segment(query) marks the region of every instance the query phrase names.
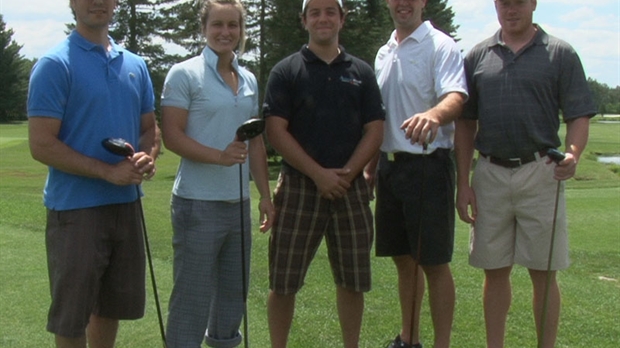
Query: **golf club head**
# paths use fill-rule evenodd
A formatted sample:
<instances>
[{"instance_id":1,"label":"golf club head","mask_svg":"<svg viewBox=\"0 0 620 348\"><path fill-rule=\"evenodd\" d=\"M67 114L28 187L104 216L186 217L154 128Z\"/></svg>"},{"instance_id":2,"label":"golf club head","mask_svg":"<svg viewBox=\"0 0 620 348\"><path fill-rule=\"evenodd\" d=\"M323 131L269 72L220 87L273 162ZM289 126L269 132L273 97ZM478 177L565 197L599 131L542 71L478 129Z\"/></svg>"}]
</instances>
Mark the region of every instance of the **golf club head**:
<instances>
[{"instance_id":1,"label":"golf club head","mask_svg":"<svg viewBox=\"0 0 620 348\"><path fill-rule=\"evenodd\" d=\"M108 138L103 140L102 141L102 145L105 149L114 154L119 156L128 157L133 156L134 152L135 152L132 146L125 140L121 138Z\"/></svg>"},{"instance_id":2,"label":"golf club head","mask_svg":"<svg viewBox=\"0 0 620 348\"><path fill-rule=\"evenodd\" d=\"M547 156L555 162L556 164L560 162L565 159L565 154L558 150L553 148L551 148L547 150Z\"/></svg>"},{"instance_id":3,"label":"golf club head","mask_svg":"<svg viewBox=\"0 0 620 348\"><path fill-rule=\"evenodd\" d=\"M265 120L258 118L252 118L243 123L241 126L239 126L236 132L236 135L239 141L243 141L251 139L259 135L264 131L265 125Z\"/></svg>"}]
</instances>

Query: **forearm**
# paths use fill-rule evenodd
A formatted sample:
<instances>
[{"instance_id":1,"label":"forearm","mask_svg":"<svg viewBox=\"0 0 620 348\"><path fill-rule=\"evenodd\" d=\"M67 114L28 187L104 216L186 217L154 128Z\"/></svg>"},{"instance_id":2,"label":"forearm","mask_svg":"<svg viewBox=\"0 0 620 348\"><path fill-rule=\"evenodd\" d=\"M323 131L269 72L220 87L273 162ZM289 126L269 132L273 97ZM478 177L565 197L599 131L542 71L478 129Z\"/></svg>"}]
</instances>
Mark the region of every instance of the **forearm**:
<instances>
[{"instance_id":1,"label":"forearm","mask_svg":"<svg viewBox=\"0 0 620 348\"><path fill-rule=\"evenodd\" d=\"M565 151L572 154L576 162L578 162L581 155L585 148L587 144L589 133L589 117L579 117L581 118L574 119L567 122L567 129L565 141Z\"/></svg>"},{"instance_id":2,"label":"forearm","mask_svg":"<svg viewBox=\"0 0 620 348\"><path fill-rule=\"evenodd\" d=\"M377 151L375 155L371 158L367 165L365 166L364 171L370 175L374 175L376 173L379 160L380 156L380 151Z\"/></svg>"},{"instance_id":3,"label":"forearm","mask_svg":"<svg viewBox=\"0 0 620 348\"><path fill-rule=\"evenodd\" d=\"M260 194L261 199L271 197L271 190L269 184L269 179L267 157L265 147L262 136L258 136L249 141L249 157L250 171L256 186Z\"/></svg>"},{"instance_id":4,"label":"forearm","mask_svg":"<svg viewBox=\"0 0 620 348\"><path fill-rule=\"evenodd\" d=\"M142 121L141 132L139 142L139 151L144 152L154 159L158 158L161 148L161 132L156 122L154 113L149 113L142 116Z\"/></svg>"},{"instance_id":5,"label":"forearm","mask_svg":"<svg viewBox=\"0 0 620 348\"><path fill-rule=\"evenodd\" d=\"M267 137L271 145L282 157L286 162L297 170L309 177L312 178L315 174L323 169L313 158L309 156L293 136L288 132L287 127L288 122L285 121L276 116L268 117L266 131Z\"/></svg>"},{"instance_id":6,"label":"forearm","mask_svg":"<svg viewBox=\"0 0 620 348\"><path fill-rule=\"evenodd\" d=\"M73 149L58 139L58 131L60 127L60 121L55 119L40 117L31 117L29 120L29 142L31 154L34 159L46 165L71 174L93 178L105 179L105 175L109 172L111 165L92 157L88 157Z\"/></svg>"},{"instance_id":7,"label":"forearm","mask_svg":"<svg viewBox=\"0 0 620 348\"><path fill-rule=\"evenodd\" d=\"M376 166L376 162L371 163L377 155L383 140L383 132L384 120L377 120L379 121L374 121L366 125L364 129L364 134L357 146L354 152L344 167L350 169L350 173L348 175L351 179L355 178L359 173L363 171L366 166L370 164Z\"/></svg>"},{"instance_id":8,"label":"forearm","mask_svg":"<svg viewBox=\"0 0 620 348\"><path fill-rule=\"evenodd\" d=\"M477 122L472 120L457 119L455 125L455 153L457 173L457 186L461 187L464 186L469 186L469 179L474 151L474 142L477 129Z\"/></svg>"},{"instance_id":9,"label":"forearm","mask_svg":"<svg viewBox=\"0 0 620 348\"><path fill-rule=\"evenodd\" d=\"M458 92L452 92L443 96L440 100L438 104L429 111L435 114L437 119L442 126L449 124L456 120L461 115L464 103L466 99L465 95Z\"/></svg>"},{"instance_id":10,"label":"forearm","mask_svg":"<svg viewBox=\"0 0 620 348\"><path fill-rule=\"evenodd\" d=\"M201 144L197 141L189 137L185 132L189 113L188 110L172 107L164 106L162 109L162 122L163 140L167 149L182 157L198 163L204 163L219 164L222 155L222 151L217 149L205 146Z\"/></svg>"}]
</instances>

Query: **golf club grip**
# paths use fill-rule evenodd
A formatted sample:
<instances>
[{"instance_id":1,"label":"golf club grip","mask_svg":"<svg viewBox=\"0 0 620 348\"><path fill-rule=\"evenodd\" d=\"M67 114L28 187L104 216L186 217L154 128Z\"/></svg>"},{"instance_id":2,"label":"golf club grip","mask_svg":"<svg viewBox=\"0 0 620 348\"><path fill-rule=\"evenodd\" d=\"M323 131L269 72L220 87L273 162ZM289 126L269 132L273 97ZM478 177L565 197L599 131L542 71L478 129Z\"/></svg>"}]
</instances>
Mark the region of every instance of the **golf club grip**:
<instances>
[{"instance_id":1,"label":"golf club grip","mask_svg":"<svg viewBox=\"0 0 620 348\"><path fill-rule=\"evenodd\" d=\"M556 163L558 163L564 160L565 158L565 154L558 150L552 148L547 151L547 156L551 159Z\"/></svg>"}]
</instances>

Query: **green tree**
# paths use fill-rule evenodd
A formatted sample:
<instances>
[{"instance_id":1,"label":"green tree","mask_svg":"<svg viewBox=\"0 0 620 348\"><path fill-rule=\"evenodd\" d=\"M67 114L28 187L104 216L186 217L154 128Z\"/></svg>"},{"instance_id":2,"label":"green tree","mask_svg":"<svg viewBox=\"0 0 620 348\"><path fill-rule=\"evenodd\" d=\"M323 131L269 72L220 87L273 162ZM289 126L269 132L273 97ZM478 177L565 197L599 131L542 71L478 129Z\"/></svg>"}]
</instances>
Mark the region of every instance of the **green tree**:
<instances>
[{"instance_id":1,"label":"green tree","mask_svg":"<svg viewBox=\"0 0 620 348\"><path fill-rule=\"evenodd\" d=\"M144 57L149 66L157 99L156 111L159 116L159 100L165 76L171 65L200 53L205 45L200 28L199 15L203 0L120 0L110 32L113 38L128 49ZM299 50L302 45L307 43L308 37L302 26L300 17L301 1L279 0L244 0L243 3L247 11L247 31L246 54L242 56L242 64L249 68L256 76L259 84L259 93L261 100L270 70L278 61ZM387 40L393 26L384 0L345 0L345 6L349 12L340 39L348 52L361 58L372 65L376 52ZM445 0L428 0L425 12L425 19L431 19L434 25L455 38L457 26L453 24L454 13ZM186 50L185 54L171 54L164 49L163 43L172 43Z\"/></svg>"},{"instance_id":2,"label":"green tree","mask_svg":"<svg viewBox=\"0 0 620 348\"><path fill-rule=\"evenodd\" d=\"M607 84L601 83L591 78L588 78L588 84L593 97L594 101L597 106L598 113L602 115L611 114L620 114L620 86L616 86L615 88L610 88Z\"/></svg>"},{"instance_id":3,"label":"green tree","mask_svg":"<svg viewBox=\"0 0 620 348\"><path fill-rule=\"evenodd\" d=\"M163 46L165 42L171 42L172 20L177 26L178 36L187 35L188 39L193 37L186 33L186 25L190 26L196 20L190 21L183 17L177 18L174 9L199 1L159 0L123 0L118 3L113 22L110 28L110 37L130 51L143 57L147 63L155 91L155 110L159 119L160 114L160 101L164 80L168 70L174 63L183 60L185 56L167 53Z\"/></svg>"},{"instance_id":4,"label":"green tree","mask_svg":"<svg viewBox=\"0 0 620 348\"><path fill-rule=\"evenodd\" d=\"M259 5L267 14L257 22L261 26L259 42L260 54L259 52L260 62L259 83L264 85L268 72L279 60L296 51L308 40L307 35L300 22L300 2L287 0L259 0ZM389 35L394 28L384 0L348 0L343 3L347 9L347 16L344 27L340 35L340 41L349 53L359 57L372 65L377 51L387 40ZM432 20L433 25L455 38L458 26L453 23L454 15L452 8L447 5L447 0L428 0L423 18ZM249 2L256 4L258 0L253 0Z\"/></svg>"},{"instance_id":5,"label":"green tree","mask_svg":"<svg viewBox=\"0 0 620 348\"><path fill-rule=\"evenodd\" d=\"M453 23L454 17L454 13L451 7L447 5L448 1L446 0L428 0L424 12L424 20L430 20L434 27L442 31L448 35L456 39L456 33L459 27L459 26Z\"/></svg>"},{"instance_id":6,"label":"green tree","mask_svg":"<svg viewBox=\"0 0 620 348\"><path fill-rule=\"evenodd\" d=\"M26 119L26 108L27 90L29 73L32 63L25 59L20 53L22 46L16 43L12 38L14 32L11 28L7 29L1 13L0 16L0 82L0 122L5 122Z\"/></svg>"}]
</instances>

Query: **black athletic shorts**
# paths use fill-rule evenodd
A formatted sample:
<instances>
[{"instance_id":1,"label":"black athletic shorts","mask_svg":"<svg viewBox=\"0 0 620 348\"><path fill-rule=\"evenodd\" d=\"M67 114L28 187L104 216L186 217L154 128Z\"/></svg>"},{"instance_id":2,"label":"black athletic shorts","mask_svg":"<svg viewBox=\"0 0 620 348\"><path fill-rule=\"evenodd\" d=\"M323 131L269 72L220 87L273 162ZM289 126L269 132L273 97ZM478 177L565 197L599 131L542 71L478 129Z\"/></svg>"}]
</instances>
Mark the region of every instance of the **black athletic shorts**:
<instances>
[{"instance_id":1,"label":"black athletic shorts","mask_svg":"<svg viewBox=\"0 0 620 348\"><path fill-rule=\"evenodd\" d=\"M432 153L424 156L405 153L396 153L393 159L382 153L379 164L375 217L376 229L376 256L389 256L416 255L418 251L418 238L421 230L420 265L438 265L448 263L452 260L454 238L455 216L454 194L455 190L455 168L449 149L437 149Z\"/></svg>"}]
</instances>

